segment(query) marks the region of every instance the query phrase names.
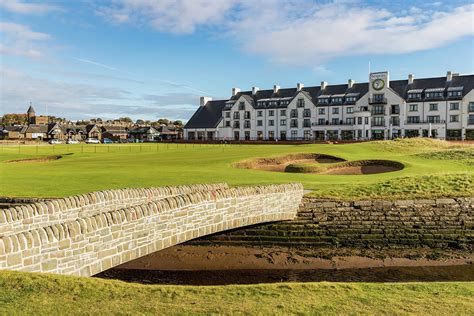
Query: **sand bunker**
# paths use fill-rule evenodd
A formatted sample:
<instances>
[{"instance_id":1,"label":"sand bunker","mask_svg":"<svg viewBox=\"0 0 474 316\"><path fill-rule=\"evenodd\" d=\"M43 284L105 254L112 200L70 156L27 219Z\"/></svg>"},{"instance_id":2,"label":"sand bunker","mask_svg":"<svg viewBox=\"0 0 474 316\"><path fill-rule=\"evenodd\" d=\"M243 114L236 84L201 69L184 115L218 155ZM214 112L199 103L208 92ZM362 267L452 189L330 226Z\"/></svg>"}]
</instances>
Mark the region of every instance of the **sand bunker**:
<instances>
[{"instance_id":1,"label":"sand bunker","mask_svg":"<svg viewBox=\"0 0 474 316\"><path fill-rule=\"evenodd\" d=\"M52 156L40 157L32 158L28 158L18 159L6 161L6 163L27 163L44 162L56 160L57 160L63 157L60 155L54 155Z\"/></svg>"},{"instance_id":2,"label":"sand bunker","mask_svg":"<svg viewBox=\"0 0 474 316\"><path fill-rule=\"evenodd\" d=\"M345 160L341 158L324 154L302 153L296 154L291 154L283 156L270 158L259 158L251 160L239 162L234 165L234 167L246 169L255 169L268 171L285 172L286 167L291 164L307 164L311 163L318 164L324 164L340 162L344 162Z\"/></svg>"},{"instance_id":3,"label":"sand bunker","mask_svg":"<svg viewBox=\"0 0 474 316\"><path fill-rule=\"evenodd\" d=\"M404 167L404 165L398 162L386 160L363 160L359 161L355 161L344 163L334 167L328 168L319 174L344 175L352 175L371 174L375 174L391 172L402 170Z\"/></svg>"},{"instance_id":4,"label":"sand bunker","mask_svg":"<svg viewBox=\"0 0 474 316\"><path fill-rule=\"evenodd\" d=\"M385 160L370 160L348 161L338 157L323 154L305 153L298 153L278 157L266 158L258 158L251 160L244 161L234 164L234 167L240 168L279 172L336 175L351 175L374 174L398 171L404 168L403 164L395 161Z\"/></svg>"}]
</instances>

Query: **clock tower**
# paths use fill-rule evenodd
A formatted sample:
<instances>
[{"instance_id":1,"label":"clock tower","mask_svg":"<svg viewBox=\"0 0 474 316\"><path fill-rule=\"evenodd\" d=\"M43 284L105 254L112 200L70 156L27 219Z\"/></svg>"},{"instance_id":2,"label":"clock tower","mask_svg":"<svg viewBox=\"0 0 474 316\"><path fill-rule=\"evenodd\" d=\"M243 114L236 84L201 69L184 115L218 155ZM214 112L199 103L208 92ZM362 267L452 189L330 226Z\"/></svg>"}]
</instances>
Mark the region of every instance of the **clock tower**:
<instances>
[{"instance_id":1,"label":"clock tower","mask_svg":"<svg viewBox=\"0 0 474 316\"><path fill-rule=\"evenodd\" d=\"M369 82L369 92L371 96L374 94L385 94L386 89L389 87L389 74L386 70L385 72L380 72L370 73Z\"/></svg>"}]
</instances>

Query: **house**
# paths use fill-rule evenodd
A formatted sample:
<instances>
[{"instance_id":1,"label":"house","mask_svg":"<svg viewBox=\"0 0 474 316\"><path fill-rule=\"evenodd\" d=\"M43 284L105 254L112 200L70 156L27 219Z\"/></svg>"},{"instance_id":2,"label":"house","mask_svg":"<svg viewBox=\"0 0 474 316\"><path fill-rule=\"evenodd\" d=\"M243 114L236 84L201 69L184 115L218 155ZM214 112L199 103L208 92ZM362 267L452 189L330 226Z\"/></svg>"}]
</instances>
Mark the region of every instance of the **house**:
<instances>
[{"instance_id":1,"label":"house","mask_svg":"<svg viewBox=\"0 0 474 316\"><path fill-rule=\"evenodd\" d=\"M25 131L27 127L28 126L20 125L15 125L11 126L3 126L0 128L1 136L4 139L12 139L10 140L17 139L24 139L25 137Z\"/></svg>"},{"instance_id":2,"label":"house","mask_svg":"<svg viewBox=\"0 0 474 316\"><path fill-rule=\"evenodd\" d=\"M124 140L128 138L128 128L120 126L102 126L101 129L101 135L102 139L107 138L117 141L118 140Z\"/></svg>"},{"instance_id":3,"label":"house","mask_svg":"<svg viewBox=\"0 0 474 316\"><path fill-rule=\"evenodd\" d=\"M156 129L154 127L148 126L146 127L138 127L130 130L129 133L130 138L134 140L149 141L154 141L158 140L160 136L160 132Z\"/></svg>"},{"instance_id":4,"label":"house","mask_svg":"<svg viewBox=\"0 0 474 316\"><path fill-rule=\"evenodd\" d=\"M179 139L180 134L180 130L176 127L171 125L160 125L162 126L158 127L158 131L160 134L160 138L163 140L170 140Z\"/></svg>"},{"instance_id":5,"label":"house","mask_svg":"<svg viewBox=\"0 0 474 316\"><path fill-rule=\"evenodd\" d=\"M331 85L324 81L318 86L305 87L301 82L292 88L281 88L275 84L273 89L263 90L253 86L251 90L242 92L237 88L233 88L230 99L213 101L210 97L201 97L200 106L184 127L184 139L221 140L305 140L309 141L391 139L399 137L428 137L452 140L474 140L474 75L461 75L448 71L446 76L416 79L411 73L406 80L390 80L389 71L370 73L368 82L356 83L349 79L347 84Z\"/></svg>"}]
</instances>

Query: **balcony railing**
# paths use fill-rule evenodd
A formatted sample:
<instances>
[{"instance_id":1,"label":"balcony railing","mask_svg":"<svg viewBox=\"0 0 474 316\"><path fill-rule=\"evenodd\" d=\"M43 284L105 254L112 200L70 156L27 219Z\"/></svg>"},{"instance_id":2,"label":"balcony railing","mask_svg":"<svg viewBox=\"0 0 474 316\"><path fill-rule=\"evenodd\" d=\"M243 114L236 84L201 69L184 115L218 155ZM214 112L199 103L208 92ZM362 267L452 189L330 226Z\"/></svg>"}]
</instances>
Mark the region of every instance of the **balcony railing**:
<instances>
[{"instance_id":1,"label":"balcony railing","mask_svg":"<svg viewBox=\"0 0 474 316\"><path fill-rule=\"evenodd\" d=\"M369 98L369 104L387 104L387 98L383 97L384 98L378 97L374 98Z\"/></svg>"},{"instance_id":2,"label":"balcony railing","mask_svg":"<svg viewBox=\"0 0 474 316\"><path fill-rule=\"evenodd\" d=\"M340 122L336 123L330 122L326 122L321 124L318 122L312 122L311 126L333 126L350 125L354 125L355 123Z\"/></svg>"},{"instance_id":3,"label":"balcony railing","mask_svg":"<svg viewBox=\"0 0 474 316\"><path fill-rule=\"evenodd\" d=\"M405 124L405 125L416 124L430 124L428 123L435 124L445 124L446 122L446 120L439 120L433 121L423 120L419 120L421 121L414 122L410 122L406 121Z\"/></svg>"}]
</instances>

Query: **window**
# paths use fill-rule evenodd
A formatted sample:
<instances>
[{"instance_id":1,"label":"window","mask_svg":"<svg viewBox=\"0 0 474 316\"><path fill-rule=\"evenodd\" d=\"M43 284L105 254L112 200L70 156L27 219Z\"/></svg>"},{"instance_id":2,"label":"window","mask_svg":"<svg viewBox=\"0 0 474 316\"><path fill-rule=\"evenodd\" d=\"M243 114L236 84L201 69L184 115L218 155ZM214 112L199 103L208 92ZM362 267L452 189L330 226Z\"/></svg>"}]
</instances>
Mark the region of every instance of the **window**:
<instances>
[{"instance_id":1,"label":"window","mask_svg":"<svg viewBox=\"0 0 474 316\"><path fill-rule=\"evenodd\" d=\"M325 125L325 119L321 118L319 119L318 120L318 125Z\"/></svg>"},{"instance_id":2,"label":"window","mask_svg":"<svg viewBox=\"0 0 474 316\"><path fill-rule=\"evenodd\" d=\"M226 118L230 118L231 113L229 112L225 112L225 116Z\"/></svg>"},{"instance_id":3,"label":"window","mask_svg":"<svg viewBox=\"0 0 474 316\"><path fill-rule=\"evenodd\" d=\"M297 139L297 131L293 130L292 132L291 130L291 139Z\"/></svg>"},{"instance_id":4,"label":"window","mask_svg":"<svg viewBox=\"0 0 474 316\"><path fill-rule=\"evenodd\" d=\"M362 125L362 117L358 117L357 120L358 118L357 123L358 125Z\"/></svg>"},{"instance_id":5,"label":"window","mask_svg":"<svg viewBox=\"0 0 474 316\"><path fill-rule=\"evenodd\" d=\"M309 109L304 109L303 112L303 117L311 117L311 110Z\"/></svg>"},{"instance_id":6,"label":"window","mask_svg":"<svg viewBox=\"0 0 474 316\"><path fill-rule=\"evenodd\" d=\"M338 125L339 123L339 119L337 118L333 118L331 122L331 125Z\"/></svg>"},{"instance_id":7,"label":"window","mask_svg":"<svg viewBox=\"0 0 474 316\"><path fill-rule=\"evenodd\" d=\"M339 114L339 108L335 107L333 108L332 109L332 114Z\"/></svg>"},{"instance_id":8,"label":"window","mask_svg":"<svg viewBox=\"0 0 474 316\"><path fill-rule=\"evenodd\" d=\"M408 116L407 119L407 123L419 123L420 121L420 117L418 116Z\"/></svg>"},{"instance_id":9,"label":"window","mask_svg":"<svg viewBox=\"0 0 474 316\"><path fill-rule=\"evenodd\" d=\"M356 102L356 97L352 96L348 97L345 98L345 102L348 104L352 104Z\"/></svg>"},{"instance_id":10,"label":"window","mask_svg":"<svg viewBox=\"0 0 474 316\"><path fill-rule=\"evenodd\" d=\"M450 122L459 122L459 115L450 115Z\"/></svg>"},{"instance_id":11,"label":"window","mask_svg":"<svg viewBox=\"0 0 474 316\"><path fill-rule=\"evenodd\" d=\"M462 97L462 90L458 91L448 91L448 97Z\"/></svg>"},{"instance_id":12,"label":"window","mask_svg":"<svg viewBox=\"0 0 474 316\"><path fill-rule=\"evenodd\" d=\"M410 104L409 107L409 111L411 112L418 111L418 104Z\"/></svg>"},{"instance_id":13,"label":"window","mask_svg":"<svg viewBox=\"0 0 474 316\"><path fill-rule=\"evenodd\" d=\"M428 117L428 122L431 123L440 123L440 116L438 115L436 116L428 116L427 119Z\"/></svg>"},{"instance_id":14,"label":"window","mask_svg":"<svg viewBox=\"0 0 474 316\"><path fill-rule=\"evenodd\" d=\"M286 110L280 110L280 116L286 116Z\"/></svg>"},{"instance_id":15,"label":"window","mask_svg":"<svg viewBox=\"0 0 474 316\"><path fill-rule=\"evenodd\" d=\"M347 107L346 110L347 115L348 114L352 114L353 112L353 107Z\"/></svg>"},{"instance_id":16,"label":"window","mask_svg":"<svg viewBox=\"0 0 474 316\"><path fill-rule=\"evenodd\" d=\"M270 131L268 132L269 140L274 140L275 136L275 135L274 131Z\"/></svg>"},{"instance_id":17,"label":"window","mask_svg":"<svg viewBox=\"0 0 474 316\"><path fill-rule=\"evenodd\" d=\"M375 103L384 103L385 101L384 94L373 94L372 102Z\"/></svg>"},{"instance_id":18,"label":"window","mask_svg":"<svg viewBox=\"0 0 474 316\"><path fill-rule=\"evenodd\" d=\"M245 103L243 102L239 102L239 110L245 110Z\"/></svg>"},{"instance_id":19,"label":"window","mask_svg":"<svg viewBox=\"0 0 474 316\"><path fill-rule=\"evenodd\" d=\"M274 120L269 120L268 123L269 126L274 126Z\"/></svg>"},{"instance_id":20,"label":"window","mask_svg":"<svg viewBox=\"0 0 474 316\"><path fill-rule=\"evenodd\" d=\"M346 118L346 124L349 125L353 125L354 123L354 118Z\"/></svg>"},{"instance_id":21,"label":"window","mask_svg":"<svg viewBox=\"0 0 474 316\"><path fill-rule=\"evenodd\" d=\"M225 127L230 127L231 125L231 121L225 121Z\"/></svg>"},{"instance_id":22,"label":"window","mask_svg":"<svg viewBox=\"0 0 474 316\"><path fill-rule=\"evenodd\" d=\"M468 112L474 112L474 102L470 102L468 106Z\"/></svg>"},{"instance_id":23,"label":"window","mask_svg":"<svg viewBox=\"0 0 474 316\"><path fill-rule=\"evenodd\" d=\"M443 92L426 92L426 98L428 99L443 98Z\"/></svg>"},{"instance_id":24,"label":"window","mask_svg":"<svg viewBox=\"0 0 474 316\"><path fill-rule=\"evenodd\" d=\"M263 126L263 121L261 120L257 120L257 126Z\"/></svg>"},{"instance_id":25,"label":"window","mask_svg":"<svg viewBox=\"0 0 474 316\"><path fill-rule=\"evenodd\" d=\"M244 128L250 128L251 127L250 124L251 126L250 120L245 120L244 123Z\"/></svg>"},{"instance_id":26,"label":"window","mask_svg":"<svg viewBox=\"0 0 474 316\"><path fill-rule=\"evenodd\" d=\"M240 119L240 113L238 112L234 112L233 118L236 119Z\"/></svg>"},{"instance_id":27,"label":"window","mask_svg":"<svg viewBox=\"0 0 474 316\"><path fill-rule=\"evenodd\" d=\"M369 124L369 117L365 117L364 120L364 122L366 125Z\"/></svg>"},{"instance_id":28,"label":"window","mask_svg":"<svg viewBox=\"0 0 474 316\"><path fill-rule=\"evenodd\" d=\"M385 124L385 122L384 117L373 117L372 120L372 126L384 126Z\"/></svg>"},{"instance_id":29,"label":"window","mask_svg":"<svg viewBox=\"0 0 474 316\"><path fill-rule=\"evenodd\" d=\"M438 111L438 104L436 103L431 103L433 104L429 104L429 111Z\"/></svg>"},{"instance_id":30,"label":"window","mask_svg":"<svg viewBox=\"0 0 474 316\"><path fill-rule=\"evenodd\" d=\"M311 131L309 130L305 130L304 133L304 139L306 140L310 140L311 136Z\"/></svg>"},{"instance_id":31,"label":"window","mask_svg":"<svg viewBox=\"0 0 474 316\"><path fill-rule=\"evenodd\" d=\"M459 110L459 103L450 103L450 110Z\"/></svg>"},{"instance_id":32,"label":"window","mask_svg":"<svg viewBox=\"0 0 474 316\"><path fill-rule=\"evenodd\" d=\"M295 118L299 117L298 116L298 112L297 109L292 109L290 113L290 117Z\"/></svg>"},{"instance_id":33,"label":"window","mask_svg":"<svg viewBox=\"0 0 474 316\"><path fill-rule=\"evenodd\" d=\"M290 123L290 127L293 128L297 128L298 126L298 120L294 119L292 119Z\"/></svg>"},{"instance_id":34,"label":"window","mask_svg":"<svg viewBox=\"0 0 474 316\"><path fill-rule=\"evenodd\" d=\"M474 115L469 115L468 120L468 125L474 125Z\"/></svg>"},{"instance_id":35,"label":"window","mask_svg":"<svg viewBox=\"0 0 474 316\"><path fill-rule=\"evenodd\" d=\"M329 104L329 98L327 97L321 97L323 98L318 98L318 104Z\"/></svg>"},{"instance_id":36,"label":"window","mask_svg":"<svg viewBox=\"0 0 474 316\"><path fill-rule=\"evenodd\" d=\"M390 119L390 123L394 126L399 126L400 124L400 118L398 117L391 117Z\"/></svg>"},{"instance_id":37,"label":"window","mask_svg":"<svg viewBox=\"0 0 474 316\"><path fill-rule=\"evenodd\" d=\"M319 108L318 111L319 116L320 115L324 115L325 113L325 109L323 108Z\"/></svg>"},{"instance_id":38,"label":"window","mask_svg":"<svg viewBox=\"0 0 474 316\"><path fill-rule=\"evenodd\" d=\"M400 114L400 110L399 105L391 105L391 114Z\"/></svg>"},{"instance_id":39,"label":"window","mask_svg":"<svg viewBox=\"0 0 474 316\"><path fill-rule=\"evenodd\" d=\"M234 121L234 126L232 127L236 128L240 128L240 121Z\"/></svg>"},{"instance_id":40,"label":"window","mask_svg":"<svg viewBox=\"0 0 474 316\"><path fill-rule=\"evenodd\" d=\"M304 119L303 122L303 127L311 127L311 123L310 119Z\"/></svg>"},{"instance_id":41,"label":"window","mask_svg":"<svg viewBox=\"0 0 474 316\"><path fill-rule=\"evenodd\" d=\"M286 126L286 121L287 120L283 119L281 120L280 121L280 125L282 126Z\"/></svg>"},{"instance_id":42,"label":"window","mask_svg":"<svg viewBox=\"0 0 474 316\"><path fill-rule=\"evenodd\" d=\"M249 131L245 131L245 135L244 133L245 137L244 135L245 139L246 140L250 140L250 132Z\"/></svg>"},{"instance_id":43,"label":"window","mask_svg":"<svg viewBox=\"0 0 474 316\"><path fill-rule=\"evenodd\" d=\"M374 115L384 115L385 113L385 109L383 105L374 105L372 108L371 114Z\"/></svg>"},{"instance_id":44,"label":"window","mask_svg":"<svg viewBox=\"0 0 474 316\"><path fill-rule=\"evenodd\" d=\"M263 113L263 111L258 111L257 114L258 117L262 117Z\"/></svg>"},{"instance_id":45,"label":"window","mask_svg":"<svg viewBox=\"0 0 474 316\"><path fill-rule=\"evenodd\" d=\"M274 110L269 110L269 116L274 116Z\"/></svg>"},{"instance_id":46,"label":"window","mask_svg":"<svg viewBox=\"0 0 474 316\"><path fill-rule=\"evenodd\" d=\"M421 99L421 93L409 93L408 95L408 99Z\"/></svg>"},{"instance_id":47,"label":"window","mask_svg":"<svg viewBox=\"0 0 474 316\"><path fill-rule=\"evenodd\" d=\"M297 100L297 107L304 107L305 105L305 100L302 98L301 98Z\"/></svg>"},{"instance_id":48,"label":"window","mask_svg":"<svg viewBox=\"0 0 474 316\"><path fill-rule=\"evenodd\" d=\"M335 104L342 104L342 100L344 100L340 97L333 97L332 99L332 103Z\"/></svg>"}]
</instances>

